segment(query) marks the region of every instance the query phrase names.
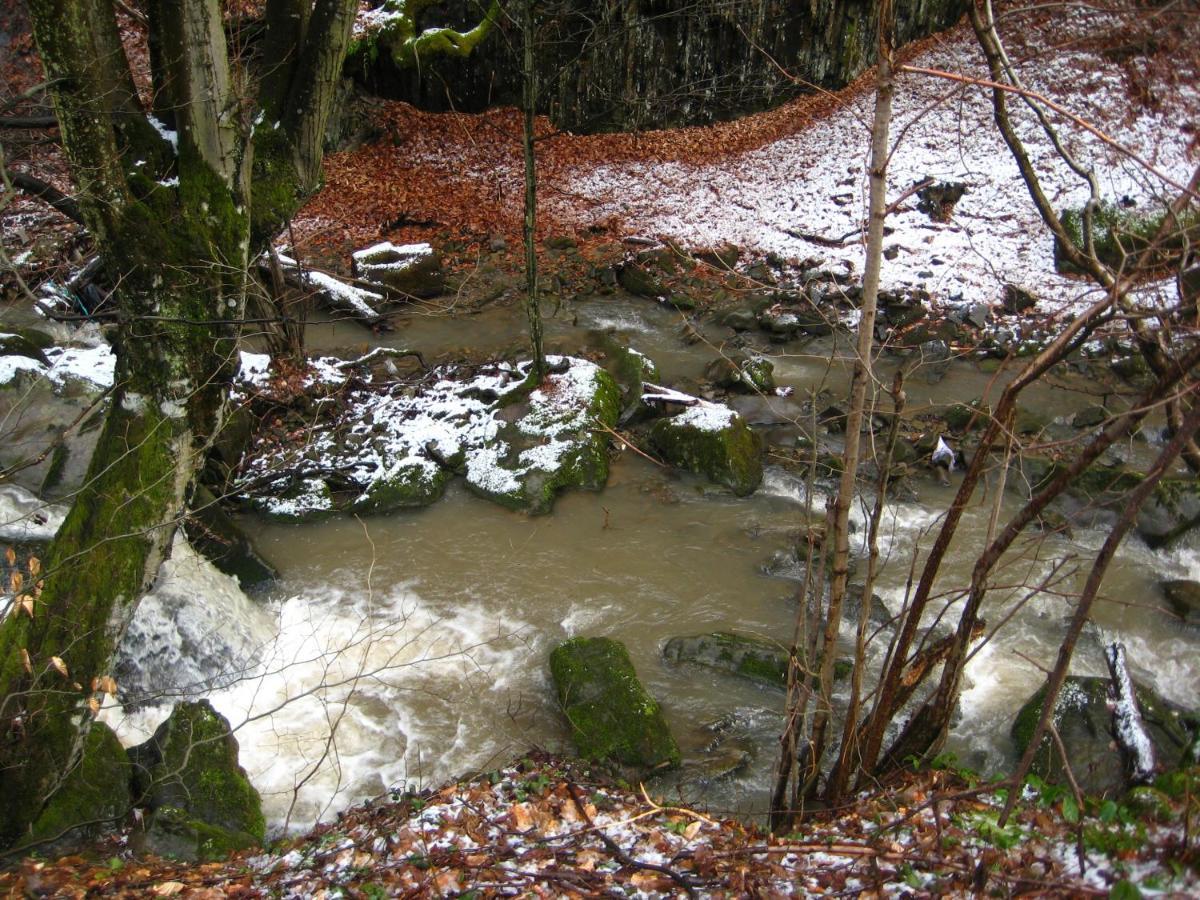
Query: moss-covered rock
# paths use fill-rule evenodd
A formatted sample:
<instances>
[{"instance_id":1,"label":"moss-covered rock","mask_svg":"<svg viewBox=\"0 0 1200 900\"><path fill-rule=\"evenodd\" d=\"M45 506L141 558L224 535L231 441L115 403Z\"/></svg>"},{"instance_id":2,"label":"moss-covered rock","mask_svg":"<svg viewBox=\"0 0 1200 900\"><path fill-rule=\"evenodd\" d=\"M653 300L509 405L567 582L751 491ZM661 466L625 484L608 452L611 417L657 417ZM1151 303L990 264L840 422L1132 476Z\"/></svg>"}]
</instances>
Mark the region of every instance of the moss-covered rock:
<instances>
[{"instance_id":1,"label":"moss-covered rock","mask_svg":"<svg viewBox=\"0 0 1200 900\"><path fill-rule=\"evenodd\" d=\"M640 682L624 645L612 639L579 637L559 645L551 654L550 663L560 705L569 723L578 752L583 758L600 761L609 760L644 769L678 766L680 752L658 704Z\"/></svg>"},{"instance_id":2,"label":"moss-covered rock","mask_svg":"<svg viewBox=\"0 0 1200 900\"><path fill-rule=\"evenodd\" d=\"M1126 267L1138 261L1162 226L1168 212L1163 208L1148 210L1123 208L1111 203L1102 203L1092 211L1091 233L1095 252L1100 262L1113 267ZM1194 245L1200 236L1200 214L1191 208L1183 212L1160 246L1160 250L1177 253L1187 244ZM1084 247L1084 223L1083 208L1065 210L1059 218L1068 236L1077 247ZM1061 243L1055 240L1055 266L1062 272L1078 272L1077 268L1067 261Z\"/></svg>"},{"instance_id":3,"label":"moss-covered rock","mask_svg":"<svg viewBox=\"0 0 1200 900\"><path fill-rule=\"evenodd\" d=\"M428 244L396 245L389 242L383 242L355 252L352 256L354 271L357 277L402 295L417 297L433 297L443 292L445 286L441 255Z\"/></svg>"},{"instance_id":4,"label":"moss-covered rock","mask_svg":"<svg viewBox=\"0 0 1200 900\"><path fill-rule=\"evenodd\" d=\"M641 265L634 263L629 263L621 266L618 275L619 283L624 290L633 295L651 298L658 298L667 295L667 290L664 285Z\"/></svg>"},{"instance_id":5,"label":"moss-covered rock","mask_svg":"<svg viewBox=\"0 0 1200 900\"><path fill-rule=\"evenodd\" d=\"M748 496L762 481L762 442L741 417L724 406L701 401L675 416L657 421L650 428L649 438L652 445L668 463L703 476L716 483L727 486L738 496Z\"/></svg>"},{"instance_id":6,"label":"moss-covered rock","mask_svg":"<svg viewBox=\"0 0 1200 900\"><path fill-rule=\"evenodd\" d=\"M151 811L146 821L145 845L155 853L192 860L222 858L233 850L260 845L266 832L260 797L238 762L238 744L231 732L228 721L205 701L179 703L149 741L130 750L139 802Z\"/></svg>"},{"instance_id":7,"label":"moss-covered rock","mask_svg":"<svg viewBox=\"0 0 1200 900\"><path fill-rule=\"evenodd\" d=\"M32 827L31 839L35 841L51 840L56 848L70 842L91 837L119 823L131 807L131 765L125 750L111 728L101 722L94 722L90 727L81 760L52 798Z\"/></svg>"},{"instance_id":8,"label":"moss-covered rock","mask_svg":"<svg viewBox=\"0 0 1200 900\"><path fill-rule=\"evenodd\" d=\"M1108 679L1095 677L1070 676L1064 684L1055 707L1054 720L1067 752L1074 775L1085 792L1096 794L1110 793L1124 788L1124 778L1121 759L1112 744L1111 715L1108 709ZM1196 728L1196 716L1174 707L1149 688L1135 684L1137 700L1158 761L1172 767L1183 758L1192 740L1191 731ZM1020 709L1010 732L1018 753L1023 753L1028 745L1043 707L1045 691L1044 684ZM1061 756L1047 735L1039 747L1031 771L1050 782L1065 781Z\"/></svg>"},{"instance_id":9,"label":"moss-covered rock","mask_svg":"<svg viewBox=\"0 0 1200 900\"><path fill-rule=\"evenodd\" d=\"M504 506L537 514L549 512L559 492L573 488L600 490L608 479L608 433L617 423L622 405L618 385L607 372L591 364L576 360L567 365L564 371L549 374L543 383L529 392L518 392L510 399L502 401L502 410L498 414L499 426L482 446L468 455L466 466L467 485L472 491Z\"/></svg>"},{"instance_id":10,"label":"moss-covered rock","mask_svg":"<svg viewBox=\"0 0 1200 900\"><path fill-rule=\"evenodd\" d=\"M663 649L664 659L675 664L692 664L741 677L759 684L782 689L786 687L789 655L787 649L774 642L755 637L727 632L715 632L704 634L674 637L668 640Z\"/></svg>"},{"instance_id":11,"label":"moss-covered rock","mask_svg":"<svg viewBox=\"0 0 1200 900\"><path fill-rule=\"evenodd\" d=\"M605 334L600 336L599 342L607 357L605 368L613 377L619 388L622 397L620 420L626 422L638 417L643 408L641 401L644 383L648 382L658 384L661 380L659 369L653 360L631 347L619 343L610 336Z\"/></svg>"}]
</instances>

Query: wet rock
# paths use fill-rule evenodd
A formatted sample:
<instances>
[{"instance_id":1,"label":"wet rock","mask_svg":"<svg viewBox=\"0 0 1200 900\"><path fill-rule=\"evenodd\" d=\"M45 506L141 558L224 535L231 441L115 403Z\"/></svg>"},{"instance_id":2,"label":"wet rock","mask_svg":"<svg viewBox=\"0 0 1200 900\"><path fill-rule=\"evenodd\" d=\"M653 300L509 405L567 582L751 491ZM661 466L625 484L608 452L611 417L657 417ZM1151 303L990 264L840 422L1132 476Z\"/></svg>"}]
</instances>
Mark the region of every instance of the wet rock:
<instances>
[{"instance_id":1,"label":"wet rock","mask_svg":"<svg viewBox=\"0 0 1200 900\"><path fill-rule=\"evenodd\" d=\"M445 288L441 254L436 251L428 244L395 245L390 242L383 242L355 252L352 256L354 274L360 279L383 286L392 291L405 295L417 297L431 297L440 295Z\"/></svg>"},{"instance_id":2,"label":"wet rock","mask_svg":"<svg viewBox=\"0 0 1200 900\"><path fill-rule=\"evenodd\" d=\"M628 423L648 416L650 412L641 400L645 383L659 383L661 378L658 368L651 359L638 351L615 340L609 334L599 334L594 341L605 354L605 369L615 380L621 395L621 408L619 422Z\"/></svg>"},{"instance_id":3,"label":"wet rock","mask_svg":"<svg viewBox=\"0 0 1200 900\"><path fill-rule=\"evenodd\" d=\"M1007 314L1016 315L1033 308L1037 305L1037 297L1028 289L1013 283L1005 283L1003 290L1003 308Z\"/></svg>"},{"instance_id":4,"label":"wet rock","mask_svg":"<svg viewBox=\"0 0 1200 900\"><path fill-rule=\"evenodd\" d=\"M969 404L958 403L952 406L945 412L944 419L948 427L952 430L958 432L983 428L991 414L990 408L976 399Z\"/></svg>"},{"instance_id":5,"label":"wet rock","mask_svg":"<svg viewBox=\"0 0 1200 900\"><path fill-rule=\"evenodd\" d=\"M53 838L51 845L38 848L42 852L56 852L75 842L91 838L121 822L132 806L130 760L124 748L110 727L102 722L93 722L90 727L80 762L70 773L32 826L31 838L36 841Z\"/></svg>"},{"instance_id":6,"label":"wet rock","mask_svg":"<svg viewBox=\"0 0 1200 900\"><path fill-rule=\"evenodd\" d=\"M145 827L145 847L153 853L189 860L213 860L225 857L230 851L256 846L264 840L265 826L259 794L250 783L238 760L239 747L226 719L214 710L207 700L177 704L168 719L162 723L148 742L130 749L129 754L134 766L134 781L139 804L149 809Z\"/></svg>"},{"instance_id":7,"label":"wet rock","mask_svg":"<svg viewBox=\"0 0 1200 900\"><path fill-rule=\"evenodd\" d=\"M736 413L726 407L706 402L700 402L673 417L656 421L649 432L650 443L668 464L686 469L728 487L738 496L748 496L762 481L762 445L759 438Z\"/></svg>"},{"instance_id":8,"label":"wet rock","mask_svg":"<svg viewBox=\"0 0 1200 900\"><path fill-rule=\"evenodd\" d=\"M865 591L865 584L858 583L847 585L845 606L847 615L853 620L857 620L862 608ZM870 607L868 615L868 621L878 626L889 626L894 618L878 594L872 593L870 597Z\"/></svg>"},{"instance_id":9,"label":"wet rock","mask_svg":"<svg viewBox=\"0 0 1200 900\"><path fill-rule=\"evenodd\" d=\"M628 263L621 266L618 273L618 281L624 290L633 295L656 299L662 297L667 293L663 284L643 267L635 263Z\"/></svg>"},{"instance_id":10,"label":"wet rock","mask_svg":"<svg viewBox=\"0 0 1200 900\"><path fill-rule=\"evenodd\" d=\"M0 357L15 356L22 356L41 363L46 366L50 366L50 361L42 351L48 346L44 344L40 346L25 335L13 333L0 333Z\"/></svg>"},{"instance_id":11,"label":"wet rock","mask_svg":"<svg viewBox=\"0 0 1200 900\"><path fill-rule=\"evenodd\" d=\"M550 666L560 705L571 730L573 740L581 757L598 761L610 760L642 769L678 766L680 751L668 727L659 705L640 682L624 644L611 639L578 637L561 644L551 653Z\"/></svg>"},{"instance_id":12,"label":"wet rock","mask_svg":"<svg viewBox=\"0 0 1200 900\"><path fill-rule=\"evenodd\" d=\"M966 185L961 182L937 181L918 191L917 195L919 199L918 209L927 215L934 221L944 223L950 221L955 206L966 192Z\"/></svg>"},{"instance_id":13,"label":"wet rock","mask_svg":"<svg viewBox=\"0 0 1200 900\"><path fill-rule=\"evenodd\" d=\"M719 387L741 392L760 393L772 393L776 387L773 375L774 365L770 360L760 357L750 357L738 354L716 358L706 367L705 377Z\"/></svg>"},{"instance_id":14,"label":"wet rock","mask_svg":"<svg viewBox=\"0 0 1200 900\"><path fill-rule=\"evenodd\" d=\"M912 360L924 375L925 381L930 384L937 384L943 379L948 371L952 354L950 348L945 341L934 339L921 343L917 350L912 356Z\"/></svg>"},{"instance_id":15,"label":"wet rock","mask_svg":"<svg viewBox=\"0 0 1200 900\"><path fill-rule=\"evenodd\" d=\"M736 308L723 313L718 319L719 323L740 332L751 331L759 326L759 320L753 309L743 308Z\"/></svg>"},{"instance_id":16,"label":"wet rock","mask_svg":"<svg viewBox=\"0 0 1200 900\"><path fill-rule=\"evenodd\" d=\"M1085 793L1101 795L1121 791L1126 783L1121 760L1113 744L1108 698L1109 681L1105 678L1070 676L1065 681L1055 708L1054 719L1070 760L1073 773ZM1137 700L1158 761L1168 767L1176 764L1189 747L1197 721L1196 715L1174 707L1149 688L1135 684ZM1045 685L1022 705L1010 732L1018 753L1023 753L1028 745L1044 703ZM1050 782L1066 783L1061 756L1047 735L1038 749L1031 771Z\"/></svg>"},{"instance_id":17,"label":"wet rock","mask_svg":"<svg viewBox=\"0 0 1200 900\"><path fill-rule=\"evenodd\" d=\"M194 492L184 524L185 532L191 545L211 561L221 571L238 579L244 590L267 585L277 577L275 570L257 554L248 537L225 511L212 493L205 487L199 485Z\"/></svg>"},{"instance_id":18,"label":"wet rock","mask_svg":"<svg viewBox=\"0 0 1200 900\"><path fill-rule=\"evenodd\" d=\"M1192 626L1200 626L1200 582L1189 580L1170 580L1160 582L1160 586L1166 598L1172 612L1186 624Z\"/></svg>"},{"instance_id":19,"label":"wet rock","mask_svg":"<svg viewBox=\"0 0 1200 900\"><path fill-rule=\"evenodd\" d=\"M966 310L965 321L977 328L982 329L986 327L991 321L992 315L991 307L984 303L974 303Z\"/></svg>"},{"instance_id":20,"label":"wet rock","mask_svg":"<svg viewBox=\"0 0 1200 900\"><path fill-rule=\"evenodd\" d=\"M789 655L787 649L776 643L755 637L727 632L715 632L699 635L674 637L668 640L663 649L664 659L675 664L693 664L750 680L756 683L780 689L786 688Z\"/></svg>"},{"instance_id":21,"label":"wet rock","mask_svg":"<svg viewBox=\"0 0 1200 900\"><path fill-rule=\"evenodd\" d=\"M696 259L713 267L726 271L732 271L741 257L741 249L730 243L717 248L700 251L694 254Z\"/></svg>"},{"instance_id":22,"label":"wet rock","mask_svg":"<svg viewBox=\"0 0 1200 900\"><path fill-rule=\"evenodd\" d=\"M679 292L672 292L666 299L666 303L677 310L689 311L697 308L697 303L692 297L687 294Z\"/></svg>"},{"instance_id":23,"label":"wet rock","mask_svg":"<svg viewBox=\"0 0 1200 900\"><path fill-rule=\"evenodd\" d=\"M1110 417L1109 411L1102 405L1096 404L1076 413L1072 419L1072 426L1080 429L1093 428L1100 425Z\"/></svg>"}]
</instances>

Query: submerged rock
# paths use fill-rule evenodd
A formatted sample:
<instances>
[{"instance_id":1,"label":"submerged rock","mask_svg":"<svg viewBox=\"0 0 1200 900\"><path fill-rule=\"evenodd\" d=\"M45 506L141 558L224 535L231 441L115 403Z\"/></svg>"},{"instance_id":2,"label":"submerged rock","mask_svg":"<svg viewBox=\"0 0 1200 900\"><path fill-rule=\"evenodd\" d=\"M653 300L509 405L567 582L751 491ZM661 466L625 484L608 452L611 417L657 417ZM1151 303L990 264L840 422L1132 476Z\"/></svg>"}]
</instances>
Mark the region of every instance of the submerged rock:
<instances>
[{"instance_id":1,"label":"submerged rock","mask_svg":"<svg viewBox=\"0 0 1200 900\"><path fill-rule=\"evenodd\" d=\"M609 760L644 769L678 766L680 751L667 725L659 705L640 683L624 644L611 639L579 637L560 644L551 654L550 663L560 705L567 719L580 757L598 761Z\"/></svg>"},{"instance_id":2,"label":"submerged rock","mask_svg":"<svg viewBox=\"0 0 1200 900\"><path fill-rule=\"evenodd\" d=\"M664 659L675 664L693 664L741 677L759 684L781 689L786 688L789 654L787 648L765 639L728 632L714 632L699 635L672 637L663 648Z\"/></svg>"},{"instance_id":3,"label":"submerged rock","mask_svg":"<svg viewBox=\"0 0 1200 900\"><path fill-rule=\"evenodd\" d=\"M1070 676L1065 680L1056 704L1054 720L1070 761L1073 774L1085 793L1104 794L1122 790L1126 782L1121 759L1113 745L1108 699L1109 679L1096 677ZM1174 707L1149 688L1135 684L1136 696L1147 732L1153 742L1156 756L1161 763L1171 767L1179 762L1193 740L1189 731L1200 725L1195 714L1188 714ZM1018 753L1023 753L1028 745L1043 707L1045 692L1044 684L1020 709L1010 732ZM1034 758L1032 771L1047 781L1058 782L1065 779L1062 757L1047 734Z\"/></svg>"},{"instance_id":4,"label":"submerged rock","mask_svg":"<svg viewBox=\"0 0 1200 900\"><path fill-rule=\"evenodd\" d=\"M191 860L224 858L230 851L261 845L266 827L259 796L238 762L238 746L227 721L205 700L178 704L149 741L129 750L141 804L150 809L145 828L145 847L157 854Z\"/></svg>"},{"instance_id":5,"label":"submerged rock","mask_svg":"<svg viewBox=\"0 0 1200 900\"><path fill-rule=\"evenodd\" d=\"M1200 582L1189 580L1173 580L1160 582L1161 587L1172 611L1186 624L1193 626L1200 626Z\"/></svg>"},{"instance_id":6,"label":"submerged rock","mask_svg":"<svg viewBox=\"0 0 1200 900\"><path fill-rule=\"evenodd\" d=\"M762 479L761 441L740 416L725 406L699 401L678 415L656 421L651 428L649 436L652 445L668 463L706 477L716 483L727 486L738 496L747 496L757 488Z\"/></svg>"}]
</instances>

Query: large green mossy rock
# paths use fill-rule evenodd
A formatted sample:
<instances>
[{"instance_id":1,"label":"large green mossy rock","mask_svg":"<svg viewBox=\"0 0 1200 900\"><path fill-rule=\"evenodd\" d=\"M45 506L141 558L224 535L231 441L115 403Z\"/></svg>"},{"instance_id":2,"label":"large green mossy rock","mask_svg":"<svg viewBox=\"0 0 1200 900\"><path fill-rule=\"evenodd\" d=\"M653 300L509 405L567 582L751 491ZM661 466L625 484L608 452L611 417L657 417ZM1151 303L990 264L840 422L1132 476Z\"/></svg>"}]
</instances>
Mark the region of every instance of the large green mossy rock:
<instances>
[{"instance_id":1,"label":"large green mossy rock","mask_svg":"<svg viewBox=\"0 0 1200 900\"><path fill-rule=\"evenodd\" d=\"M1067 752L1073 773L1084 791L1091 794L1108 794L1123 791L1125 780L1121 759L1113 744L1108 698L1109 680L1097 677L1070 676L1064 683L1055 708L1054 721ZM1160 764L1170 767L1179 763L1192 742L1191 732L1200 724L1200 718L1174 707L1149 688L1135 684L1135 691L1142 716ZM1010 733L1018 753L1024 753L1041 714L1045 696L1044 684L1020 709ZM1049 782L1066 783L1061 755L1046 735L1034 758L1032 772Z\"/></svg>"},{"instance_id":2,"label":"large green mossy rock","mask_svg":"<svg viewBox=\"0 0 1200 900\"><path fill-rule=\"evenodd\" d=\"M184 523L186 535L193 547L224 573L237 578L242 588L246 590L267 585L274 581L277 575L274 569L258 555L246 534L226 512L212 492L202 486L196 486Z\"/></svg>"},{"instance_id":3,"label":"large green mossy rock","mask_svg":"<svg viewBox=\"0 0 1200 900\"><path fill-rule=\"evenodd\" d=\"M643 769L678 766L682 756L658 704L640 682L624 644L611 639L579 637L560 644L551 654L550 663L560 705L567 718L580 756L595 761L611 761Z\"/></svg>"},{"instance_id":4,"label":"large green mossy rock","mask_svg":"<svg viewBox=\"0 0 1200 900\"><path fill-rule=\"evenodd\" d=\"M727 407L701 401L676 416L655 421L648 436L652 445L667 463L703 476L714 482L728 487L738 496L747 496L757 489L762 479L762 442L741 417Z\"/></svg>"},{"instance_id":5,"label":"large green mossy rock","mask_svg":"<svg viewBox=\"0 0 1200 900\"><path fill-rule=\"evenodd\" d=\"M1110 203L1102 203L1093 211L1091 232L1096 256L1102 263L1115 268L1127 268L1138 261L1158 233L1168 212L1164 209L1150 210L1125 209ZM1190 209L1183 213L1160 246L1160 251L1177 253L1187 244L1194 245L1200 237L1200 215ZM1083 209L1068 209L1061 214L1060 220L1068 236L1076 246L1083 248ZM1055 240L1055 261L1060 272L1078 272L1076 268L1066 260L1060 241Z\"/></svg>"},{"instance_id":6,"label":"large green mossy rock","mask_svg":"<svg viewBox=\"0 0 1200 900\"><path fill-rule=\"evenodd\" d=\"M151 740L129 751L141 804L151 811L146 819L145 848L157 854L191 860L209 860L222 858L232 851L260 845L266 832L260 797L238 762L238 745L225 718L215 711L207 700L177 704L168 719L159 726Z\"/></svg>"},{"instance_id":7,"label":"large green mossy rock","mask_svg":"<svg viewBox=\"0 0 1200 900\"><path fill-rule=\"evenodd\" d=\"M94 722L90 727L81 760L49 802L32 827L31 839L35 841L51 840L51 847L63 848L67 843L90 838L119 823L132 807L131 792L131 765L125 750L111 728L101 722Z\"/></svg>"}]
</instances>

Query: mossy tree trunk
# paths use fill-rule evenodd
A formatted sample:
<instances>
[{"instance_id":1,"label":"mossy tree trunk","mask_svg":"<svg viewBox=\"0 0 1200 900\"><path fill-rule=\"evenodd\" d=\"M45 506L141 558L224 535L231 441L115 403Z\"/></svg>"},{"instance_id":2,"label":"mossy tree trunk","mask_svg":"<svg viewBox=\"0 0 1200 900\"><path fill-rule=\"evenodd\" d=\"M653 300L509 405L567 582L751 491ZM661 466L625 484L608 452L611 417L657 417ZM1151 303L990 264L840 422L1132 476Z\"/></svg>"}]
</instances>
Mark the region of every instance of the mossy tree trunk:
<instances>
[{"instance_id":1,"label":"mossy tree trunk","mask_svg":"<svg viewBox=\"0 0 1200 900\"><path fill-rule=\"evenodd\" d=\"M156 84L164 91L178 137L174 146L136 102L111 3L106 0L30 0L33 24L89 230L105 260L118 306L116 386L88 476L47 556L43 584L29 587L28 603L16 603L0 626L0 724L7 738L0 746L0 847L19 845L44 806L76 764L117 647L140 598L153 582L186 504L189 488L222 421L228 384L234 368L248 261L295 210L319 177L323 134L355 10L354 0L324 0L290 5L313 10L301 27L284 15L268 24L268 37L292 42L270 76L277 93L255 104L229 58L218 0L149 5ZM252 123L278 113L278 124L260 133Z\"/></svg>"}]
</instances>

